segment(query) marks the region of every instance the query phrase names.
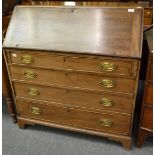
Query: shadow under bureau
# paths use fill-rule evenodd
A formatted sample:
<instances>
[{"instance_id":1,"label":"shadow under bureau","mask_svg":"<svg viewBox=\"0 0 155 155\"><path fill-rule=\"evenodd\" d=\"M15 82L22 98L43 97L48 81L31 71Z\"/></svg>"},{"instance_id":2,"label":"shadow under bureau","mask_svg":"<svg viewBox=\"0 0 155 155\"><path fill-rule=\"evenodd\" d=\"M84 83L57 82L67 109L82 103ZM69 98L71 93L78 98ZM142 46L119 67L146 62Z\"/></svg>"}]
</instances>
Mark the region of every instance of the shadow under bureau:
<instances>
[{"instance_id":1,"label":"shadow under bureau","mask_svg":"<svg viewBox=\"0 0 155 155\"><path fill-rule=\"evenodd\" d=\"M141 53L142 31L142 8L94 8L88 7L84 8L78 7L25 7L16 7L12 16L3 46L3 50L7 67L13 94L17 113L17 120L20 128L24 128L26 124L38 124L102 136L115 140L120 141L125 149L130 149L131 145L131 140L132 126L139 73Z\"/></svg>"}]
</instances>

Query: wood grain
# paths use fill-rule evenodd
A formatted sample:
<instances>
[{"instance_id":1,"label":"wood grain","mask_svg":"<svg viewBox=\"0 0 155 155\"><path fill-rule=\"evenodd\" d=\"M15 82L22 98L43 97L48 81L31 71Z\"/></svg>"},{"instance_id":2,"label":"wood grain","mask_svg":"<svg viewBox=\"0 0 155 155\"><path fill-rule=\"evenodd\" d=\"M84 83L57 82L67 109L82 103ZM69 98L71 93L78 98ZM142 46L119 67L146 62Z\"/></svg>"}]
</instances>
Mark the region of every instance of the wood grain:
<instances>
[{"instance_id":1,"label":"wood grain","mask_svg":"<svg viewBox=\"0 0 155 155\"><path fill-rule=\"evenodd\" d=\"M47 7L35 6L27 7L19 6L15 8L4 42L3 46L6 48L31 49L36 49L50 51L55 51L77 53L83 53L96 54L110 56L117 56L126 57L141 58L142 32L142 8L134 8L134 12L129 12L127 8L106 8L72 7Z\"/></svg>"},{"instance_id":2,"label":"wood grain","mask_svg":"<svg viewBox=\"0 0 155 155\"><path fill-rule=\"evenodd\" d=\"M55 70L51 71L47 70L42 70L23 68L11 68L10 67L11 71L12 80L25 81L29 81L35 83L33 84L37 83L50 85L63 86L69 87L86 89L95 90L99 90L109 92L120 92L126 94L134 94L136 80L134 79L122 78L116 77L112 77L101 75L89 74L73 72L63 71L59 71ZM107 88L101 84L102 80L111 80L114 84L115 85L111 88ZM29 79L25 77L24 72L26 72L27 71L31 71L35 73L36 75L37 76L33 79Z\"/></svg>"},{"instance_id":3,"label":"wood grain","mask_svg":"<svg viewBox=\"0 0 155 155\"><path fill-rule=\"evenodd\" d=\"M108 138L108 139L113 140L119 141L121 142L123 147L125 148L123 149L130 150L131 148L131 144L132 140L130 136L126 136L122 135L109 133L105 132L90 130L91 129L86 129L78 127L70 126L72 125L58 124L50 122L51 123L47 122L46 122L42 120L33 119L24 117L18 116L18 123L22 129L23 128L28 124L28 125L31 124L31 125L40 124L45 126L49 126L52 127L66 130L71 131L85 133L93 135L95 135Z\"/></svg>"},{"instance_id":4,"label":"wood grain","mask_svg":"<svg viewBox=\"0 0 155 155\"><path fill-rule=\"evenodd\" d=\"M123 135L128 135L130 122L130 118L128 117L116 115L103 114L101 113L91 112L83 110L74 109L74 108L50 106L47 107L38 103L25 102L24 100L21 102L17 102L19 109L20 116L23 116L31 118L38 119L51 122L66 124L83 128L91 129L101 131L105 131L111 133L117 133ZM99 122L102 119L109 119L113 122L112 126L108 127L101 126ZM32 113L32 107L36 107L40 108L41 113L42 114L36 115Z\"/></svg>"},{"instance_id":5,"label":"wood grain","mask_svg":"<svg viewBox=\"0 0 155 155\"><path fill-rule=\"evenodd\" d=\"M150 130L153 130L153 109L149 107L145 107L143 112L143 116L141 124L142 127Z\"/></svg>"},{"instance_id":6,"label":"wood grain","mask_svg":"<svg viewBox=\"0 0 155 155\"><path fill-rule=\"evenodd\" d=\"M136 76L138 71L134 71L134 69L138 64L138 60L128 59L123 59L108 57L95 56L83 54L84 55L77 54L73 54L53 52L43 52L27 50L19 50L15 49L17 50L8 50L11 59L10 63L13 64L21 65L39 67L46 68L75 70L87 72L92 72L110 75L117 75L130 77L131 76ZM106 62L111 63L117 67L116 70L110 72L102 70L101 65ZM30 64L24 64L21 60L22 56L25 56L23 55L28 55L32 57L34 61Z\"/></svg>"},{"instance_id":7,"label":"wood grain","mask_svg":"<svg viewBox=\"0 0 155 155\"><path fill-rule=\"evenodd\" d=\"M131 145L132 122L134 114L135 101L136 97L138 81L140 60L141 56L142 32L142 8L133 8L129 11L128 8L69 7L40 7L28 6L26 7L16 7L10 23L4 43L4 50L7 58L6 62L9 67L9 73L17 109L19 127L24 128L26 124L40 124L98 135L105 136L111 139L120 141L125 149L130 149ZM113 72L109 72L101 70L101 64L106 61L112 63L117 66ZM103 79L114 81L114 87L110 88L103 87L100 83ZM111 107L102 107L100 100L105 97L113 102ZM20 58L25 55L33 57L30 64L24 64ZM25 72L29 70L35 73L34 79L29 79L25 77ZM101 121L106 123L109 127L101 125Z\"/></svg>"},{"instance_id":8,"label":"wood grain","mask_svg":"<svg viewBox=\"0 0 155 155\"><path fill-rule=\"evenodd\" d=\"M151 17L152 19L153 12L151 7L149 8L145 8L144 11L144 17L147 18Z\"/></svg>"},{"instance_id":9,"label":"wood grain","mask_svg":"<svg viewBox=\"0 0 155 155\"><path fill-rule=\"evenodd\" d=\"M86 108L103 111L111 111L115 113L131 114L132 113L132 109L133 99L129 97L124 96L126 95L120 96L114 95L113 93L109 93L103 92L104 93L98 92L84 91L80 91L64 88L50 87L40 86L36 86L34 87L36 88L39 90L40 94L36 96L31 96L27 94L28 87L29 88L34 86L34 85L23 85L19 87L17 86L16 92L17 98L25 98L33 100L39 100L49 102L47 103L52 104L54 103L60 105L65 105L78 107L82 108ZM112 101L112 106L107 107L102 104L101 104L100 100L104 98L106 98Z\"/></svg>"},{"instance_id":10,"label":"wood grain","mask_svg":"<svg viewBox=\"0 0 155 155\"><path fill-rule=\"evenodd\" d=\"M145 26L150 25L152 24L152 18L144 18L144 25L147 25Z\"/></svg>"},{"instance_id":11,"label":"wood grain","mask_svg":"<svg viewBox=\"0 0 155 155\"><path fill-rule=\"evenodd\" d=\"M153 106L153 85L152 84L148 84L146 87L146 99L145 104L152 106Z\"/></svg>"},{"instance_id":12,"label":"wood grain","mask_svg":"<svg viewBox=\"0 0 155 155\"><path fill-rule=\"evenodd\" d=\"M6 63L5 61L4 54L2 54L2 94L5 98L6 103L8 108L8 111L13 120L14 123L18 122L17 121L15 109L15 105L14 104L12 92L11 88L8 74L7 69Z\"/></svg>"}]
</instances>

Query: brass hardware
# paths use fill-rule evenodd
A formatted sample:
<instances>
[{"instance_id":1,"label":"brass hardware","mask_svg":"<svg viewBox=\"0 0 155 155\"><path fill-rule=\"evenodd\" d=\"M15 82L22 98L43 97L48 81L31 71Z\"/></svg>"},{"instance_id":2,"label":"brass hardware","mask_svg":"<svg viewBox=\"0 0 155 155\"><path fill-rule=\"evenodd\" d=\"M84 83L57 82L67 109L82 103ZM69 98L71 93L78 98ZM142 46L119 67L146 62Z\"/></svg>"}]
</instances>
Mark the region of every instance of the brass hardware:
<instances>
[{"instance_id":1,"label":"brass hardware","mask_svg":"<svg viewBox=\"0 0 155 155\"><path fill-rule=\"evenodd\" d=\"M24 76L29 79L34 79L37 75L32 71L27 70L27 71L24 72Z\"/></svg>"},{"instance_id":2,"label":"brass hardware","mask_svg":"<svg viewBox=\"0 0 155 155\"><path fill-rule=\"evenodd\" d=\"M115 82L112 80L106 79L102 79L102 81L100 83L103 87L108 88L113 88L115 86Z\"/></svg>"},{"instance_id":3,"label":"brass hardware","mask_svg":"<svg viewBox=\"0 0 155 155\"><path fill-rule=\"evenodd\" d=\"M102 98L100 101L100 102L103 106L108 107L112 106L113 104L111 100L106 98Z\"/></svg>"},{"instance_id":4,"label":"brass hardware","mask_svg":"<svg viewBox=\"0 0 155 155\"><path fill-rule=\"evenodd\" d=\"M147 11L147 14L150 14L150 11Z\"/></svg>"},{"instance_id":5,"label":"brass hardware","mask_svg":"<svg viewBox=\"0 0 155 155\"><path fill-rule=\"evenodd\" d=\"M40 94L40 92L35 88L29 88L28 90L28 94L32 96L35 96Z\"/></svg>"},{"instance_id":6,"label":"brass hardware","mask_svg":"<svg viewBox=\"0 0 155 155\"><path fill-rule=\"evenodd\" d=\"M116 71L117 70L117 66L112 63L108 62L105 62L101 63L101 66L102 70L109 72Z\"/></svg>"},{"instance_id":7,"label":"brass hardware","mask_svg":"<svg viewBox=\"0 0 155 155\"><path fill-rule=\"evenodd\" d=\"M31 110L32 113L36 115L40 115L41 114L41 110L37 107L32 107Z\"/></svg>"},{"instance_id":8,"label":"brass hardware","mask_svg":"<svg viewBox=\"0 0 155 155\"><path fill-rule=\"evenodd\" d=\"M111 127L113 123L112 122L111 120L107 119L101 119L99 122L100 125L106 127Z\"/></svg>"},{"instance_id":9,"label":"brass hardware","mask_svg":"<svg viewBox=\"0 0 155 155\"><path fill-rule=\"evenodd\" d=\"M26 64L30 64L34 62L34 58L29 55L24 55L21 57L21 61Z\"/></svg>"}]
</instances>

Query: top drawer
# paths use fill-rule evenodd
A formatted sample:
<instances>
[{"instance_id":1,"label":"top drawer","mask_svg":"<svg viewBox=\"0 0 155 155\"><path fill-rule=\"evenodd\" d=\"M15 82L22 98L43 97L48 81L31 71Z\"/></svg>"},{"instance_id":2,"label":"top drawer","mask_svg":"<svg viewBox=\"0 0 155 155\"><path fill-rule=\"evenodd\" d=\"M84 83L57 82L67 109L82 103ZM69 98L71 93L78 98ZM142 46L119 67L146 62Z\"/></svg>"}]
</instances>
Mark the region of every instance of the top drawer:
<instances>
[{"instance_id":1,"label":"top drawer","mask_svg":"<svg viewBox=\"0 0 155 155\"><path fill-rule=\"evenodd\" d=\"M38 52L22 51L24 52L18 51L11 51L10 53L11 63L18 64L33 66L45 67L49 68L66 69L78 70L83 71L100 73L113 75L132 76L136 76L137 72L138 62L137 60L121 59L117 59L106 57L88 55L70 54L63 54L51 52L52 53L42 52Z\"/></svg>"}]
</instances>

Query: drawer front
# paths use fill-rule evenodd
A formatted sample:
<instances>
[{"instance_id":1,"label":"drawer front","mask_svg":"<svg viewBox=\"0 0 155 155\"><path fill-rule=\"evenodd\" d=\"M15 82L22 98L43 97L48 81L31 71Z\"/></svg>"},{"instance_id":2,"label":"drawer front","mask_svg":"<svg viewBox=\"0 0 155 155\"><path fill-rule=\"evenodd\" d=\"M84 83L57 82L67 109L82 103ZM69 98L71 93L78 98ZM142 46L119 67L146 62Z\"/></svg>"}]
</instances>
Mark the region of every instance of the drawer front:
<instances>
[{"instance_id":1,"label":"drawer front","mask_svg":"<svg viewBox=\"0 0 155 155\"><path fill-rule=\"evenodd\" d=\"M144 24L145 25L151 25L152 23L152 18L144 18L144 22L143 20Z\"/></svg>"},{"instance_id":2,"label":"drawer front","mask_svg":"<svg viewBox=\"0 0 155 155\"><path fill-rule=\"evenodd\" d=\"M67 107L59 107L46 105L35 103L30 103L23 101L17 101L18 106L19 110L20 116L33 118L34 119L40 119L46 121L60 124L64 124L72 126L80 127L81 128L95 130L112 133L115 133L123 135L127 135L129 132L130 121L130 117L124 116L96 113L88 111L81 110Z\"/></svg>"},{"instance_id":3,"label":"drawer front","mask_svg":"<svg viewBox=\"0 0 155 155\"><path fill-rule=\"evenodd\" d=\"M82 88L98 90L114 92L130 93L134 93L135 87L135 80L133 79L128 79L116 77L110 77L102 75L88 74L73 72L68 72L49 70L28 69L26 68L13 68L15 67L11 68L11 73L12 79L24 80L31 81L35 83L37 82L40 83L45 83L53 85L71 87ZM25 72L31 72L36 75L34 78L28 78L25 76Z\"/></svg>"},{"instance_id":4,"label":"drawer front","mask_svg":"<svg viewBox=\"0 0 155 155\"><path fill-rule=\"evenodd\" d=\"M144 9L144 17L152 17L152 9Z\"/></svg>"},{"instance_id":5,"label":"drawer front","mask_svg":"<svg viewBox=\"0 0 155 155\"><path fill-rule=\"evenodd\" d=\"M79 91L68 89L47 87L23 84L19 83L15 83L15 85L16 95L19 97L23 97L36 100L44 100L48 101L62 105L64 104L67 105L71 105L77 107L89 108L93 109L106 110L117 112L128 113L126 114L131 114L132 110L132 106L133 100L128 97L129 98L125 97L116 96L112 94L100 93L95 92ZM33 95L28 93L28 90L31 88L35 88L38 92L39 90L39 94Z\"/></svg>"},{"instance_id":6,"label":"drawer front","mask_svg":"<svg viewBox=\"0 0 155 155\"><path fill-rule=\"evenodd\" d=\"M146 97L145 104L151 105L152 107L153 103L153 84L151 84L149 83L146 88Z\"/></svg>"},{"instance_id":7,"label":"drawer front","mask_svg":"<svg viewBox=\"0 0 155 155\"><path fill-rule=\"evenodd\" d=\"M65 54L67 55L53 54L45 54L29 52L11 52L10 56L11 58L12 63L19 64L29 65L45 67L51 68L68 69L85 71L92 72L96 72L105 74L118 75L132 76L136 76L136 71L133 69L138 65L136 60L125 60L127 59L122 60L103 57L93 56L85 56L73 55ZM24 58L24 56L28 56Z\"/></svg>"},{"instance_id":8,"label":"drawer front","mask_svg":"<svg viewBox=\"0 0 155 155\"><path fill-rule=\"evenodd\" d=\"M153 109L149 107L145 107L143 113L142 123L142 127L152 130L153 130Z\"/></svg>"}]
</instances>

